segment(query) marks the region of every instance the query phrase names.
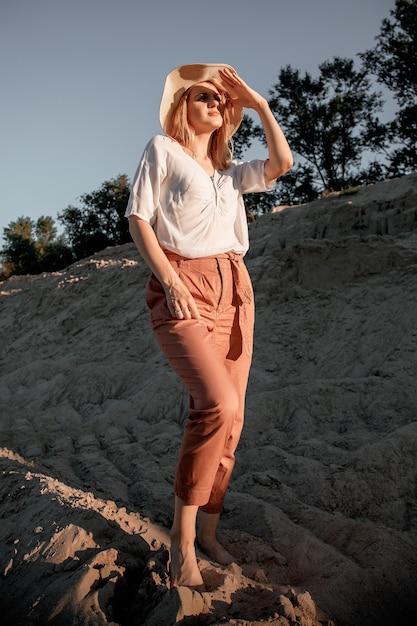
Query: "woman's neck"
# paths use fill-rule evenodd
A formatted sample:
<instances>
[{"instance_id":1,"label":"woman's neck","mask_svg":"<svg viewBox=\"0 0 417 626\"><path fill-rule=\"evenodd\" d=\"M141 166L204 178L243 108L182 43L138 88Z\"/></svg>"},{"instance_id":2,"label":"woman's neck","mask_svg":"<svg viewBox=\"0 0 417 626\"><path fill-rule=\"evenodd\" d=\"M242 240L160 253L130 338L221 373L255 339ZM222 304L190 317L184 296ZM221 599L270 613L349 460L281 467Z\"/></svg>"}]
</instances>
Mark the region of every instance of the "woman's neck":
<instances>
[{"instance_id":1,"label":"woman's neck","mask_svg":"<svg viewBox=\"0 0 417 626\"><path fill-rule=\"evenodd\" d=\"M203 136L197 136L194 140L190 147L184 148L187 153L207 172L209 176L213 176L214 172L214 167L210 156L208 152L209 141L210 135L209 137Z\"/></svg>"},{"instance_id":2,"label":"woman's neck","mask_svg":"<svg viewBox=\"0 0 417 626\"><path fill-rule=\"evenodd\" d=\"M193 158L205 159L209 158L209 143L211 134L207 135L206 133L201 135L196 135L193 140L192 144L189 147L191 151L195 157Z\"/></svg>"}]
</instances>

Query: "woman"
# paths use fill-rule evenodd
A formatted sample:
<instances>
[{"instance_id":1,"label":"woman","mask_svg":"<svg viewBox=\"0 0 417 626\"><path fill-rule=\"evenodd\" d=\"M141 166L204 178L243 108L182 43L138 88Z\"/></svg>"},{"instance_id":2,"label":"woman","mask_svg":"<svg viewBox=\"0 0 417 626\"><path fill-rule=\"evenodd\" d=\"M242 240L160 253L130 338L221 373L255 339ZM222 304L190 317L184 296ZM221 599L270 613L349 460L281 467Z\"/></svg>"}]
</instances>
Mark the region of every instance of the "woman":
<instances>
[{"instance_id":1,"label":"woman","mask_svg":"<svg viewBox=\"0 0 417 626\"><path fill-rule=\"evenodd\" d=\"M135 176L126 213L132 238L152 273L147 286L146 297L155 334L172 367L179 375L189 392L190 410L179 456L175 482L175 509L171 537L171 584L202 588L203 583L195 552L195 541L209 557L221 564L231 563L234 559L217 540L216 531L220 513L234 464L234 454L243 425L244 402L251 359L254 314L252 287L242 259L248 248L248 229L242 193L268 191L277 179L292 167L292 155L286 140L265 99L247 85L230 65L194 64L178 67L167 76L160 108L160 121L166 135L153 137L146 147ZM231 161L230 139L241 122L244 107L255 110L259 116L267 139L268 159L237 164Z\"/></svg>"}]
</instances>

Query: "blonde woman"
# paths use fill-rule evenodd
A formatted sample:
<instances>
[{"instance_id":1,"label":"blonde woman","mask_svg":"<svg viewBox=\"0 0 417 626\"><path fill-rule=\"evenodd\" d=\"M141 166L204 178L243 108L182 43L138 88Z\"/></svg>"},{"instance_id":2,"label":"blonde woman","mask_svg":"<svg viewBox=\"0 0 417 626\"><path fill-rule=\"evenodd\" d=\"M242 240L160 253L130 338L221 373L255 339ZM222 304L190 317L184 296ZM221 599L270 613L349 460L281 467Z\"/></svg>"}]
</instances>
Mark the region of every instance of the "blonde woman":
<instances>
[{"instance_id":1,"label":"blonde woman","mask_svg":"<svg viewBox=\"0 0 417 626\"><path fill-rule=\"evenodd\" d=\"M248 229L242 194L270 190L278 178L291 168L293 160L289 146L265 99L247 85L232 67L222 64L190 64L175 69L167 76L160 106L160 121L165 134L153 137L145 148L134 179L126 213L132 238L151 271L146 294L153 330L164 353L189 392L190 404L178 461L175 483L175 507L171 538L171 586L183 585L199 589L205 588L195 553L195 542L212 559L225 566L235 560L218 541L216 531L223 502L234 464L234 455L243 426L245 394L251 360L254 316L253 291L243 258L248 248ZM244 107L256 111L265 131L268 154L266 159L239 163L232 162L231 140L241 121Z\"/></svg>"}]
</instances>

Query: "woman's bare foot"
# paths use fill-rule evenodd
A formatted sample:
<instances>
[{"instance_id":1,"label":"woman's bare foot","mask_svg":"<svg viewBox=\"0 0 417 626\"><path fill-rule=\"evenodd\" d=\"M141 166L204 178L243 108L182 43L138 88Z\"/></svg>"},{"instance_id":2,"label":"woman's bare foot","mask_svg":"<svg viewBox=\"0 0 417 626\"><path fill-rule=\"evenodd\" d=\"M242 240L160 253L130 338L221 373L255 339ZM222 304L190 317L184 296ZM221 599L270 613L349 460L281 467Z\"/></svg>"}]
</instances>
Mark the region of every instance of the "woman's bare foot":
<instances>
[{"instance_id":1,"label":"woman's bare foot","mask_svg":"<svg viewBox=\"0 0 417 626\"><path fill-rule=\"evenodd\" d=\"M204 591L204 585L202 577L198 567L195 550L196 518L198 507L197 505L188 505L183 501L179 497L175 496L175 508L173 524L171 531L171 559L170 568L171 588L181 586L185 586L193 588L199 591Z\"/></svg>"},{"instance_id":2,"label":"woman's bare foot","mask_svg":"<svg viewBox=\"0 0 417 626\"><path fill-rule=\"evenodd\" d=\"M171 587L185 586L193 588L199 591L205 591L204 583L200 571L198 567L194 544L185 545L179 542L175 537L171 537L171 560L170 567Z\"/></svg>"},{"instance_id":3,"label":"woman's bare foot","mask_svg":"<svg viewBox=\"0 0 417 626\"><path fill-rule=\"evenodd\" d=\"M238 559L230 554L219 542L216 537L206 537L206 538L199 536L197 540L197 543L200 549L212 560L216 562L221 565L228 565L232 563L239 563Z\"/></svg>"},{"instance_id":4,"label":"woman's bare foot","mask_svg":"<svg viewBox=\"0 0 417 626\"><path fill-rule=\"evenodd\" d=\"M219 520L220 513L208 513L200 510L199 515L199 526L197 536L197 543L201 550L212 560L222 565L228 565L232 563L239 563L239 560L231 555L218 541L216 532Z\"/></svg>"}]
</instances>

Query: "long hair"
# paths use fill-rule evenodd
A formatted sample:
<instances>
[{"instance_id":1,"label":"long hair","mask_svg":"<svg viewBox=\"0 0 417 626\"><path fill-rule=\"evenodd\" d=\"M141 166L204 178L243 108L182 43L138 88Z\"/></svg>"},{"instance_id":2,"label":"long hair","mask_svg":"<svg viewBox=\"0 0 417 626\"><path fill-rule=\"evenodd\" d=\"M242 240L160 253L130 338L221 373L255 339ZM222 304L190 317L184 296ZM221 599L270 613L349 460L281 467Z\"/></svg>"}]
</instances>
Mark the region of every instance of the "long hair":
<instances>
[{"instance_id":1,"label":"long hair","mask_svg":"<svg viewBox=\"0 0 417 626\"><path fill-rule=\"evenodd\" d=\"M221 127L213 132L211 136L208 151L209 155L213 162L214 167L219 170L224 170L230 167L233 154L233 146L232 137L229 132L230 126L230 109L227 105L227 94L218 82L213 79L209 81L219 92L224 102L224 108L222 113L223 119L223 123ZM195 135L194 130L188 123L187 111L188 97L191 88L188 88L181 97L177 107L170 121L166 130L167 135L188 149L193 141Z\"/></svg>"}]
</instances>

